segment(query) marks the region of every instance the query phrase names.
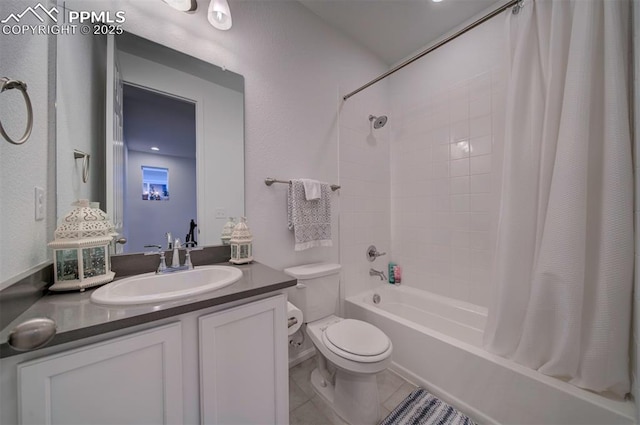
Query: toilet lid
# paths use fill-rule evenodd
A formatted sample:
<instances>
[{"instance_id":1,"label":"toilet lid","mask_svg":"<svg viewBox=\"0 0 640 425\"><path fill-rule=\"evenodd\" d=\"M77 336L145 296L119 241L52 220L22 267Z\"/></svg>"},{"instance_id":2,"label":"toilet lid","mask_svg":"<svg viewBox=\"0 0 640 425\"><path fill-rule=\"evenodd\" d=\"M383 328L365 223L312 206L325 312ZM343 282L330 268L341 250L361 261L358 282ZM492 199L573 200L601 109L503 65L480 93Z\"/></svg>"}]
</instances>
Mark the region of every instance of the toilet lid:
<instances>
[{"instance_id":1,"label":"toilet lid","mask_svg":"<svg viewBox=\"0 0 640 425\"><path fill-rule=\"evenodd\" d=\"M325 331L326 339L334 346L343 351L359 356L377 356L387 351L390 346L390 340L380 329L368 323L362 321L351 319L346 319L329 326Z\"/></svg>"}]
</instances>

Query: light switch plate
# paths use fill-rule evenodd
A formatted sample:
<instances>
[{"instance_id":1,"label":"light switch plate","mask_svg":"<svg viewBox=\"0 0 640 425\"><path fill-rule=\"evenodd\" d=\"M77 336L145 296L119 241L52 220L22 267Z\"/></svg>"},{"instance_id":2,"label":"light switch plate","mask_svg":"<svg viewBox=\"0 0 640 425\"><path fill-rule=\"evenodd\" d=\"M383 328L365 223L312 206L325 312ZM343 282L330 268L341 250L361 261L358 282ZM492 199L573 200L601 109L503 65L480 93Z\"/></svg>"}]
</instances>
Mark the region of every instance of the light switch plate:
<instances>
[{"instance_id":1,"label":"light switch plate","mask_svg":"<svg viewBox=\"0 0 640 425\"><path fill-rule=\"evenodd\" d=\"M35 189L35 221L42 221L45 217L45 193L44 189L36 186Z\"/></svg>"},{"instance_id":2,"label":"light switch plate","mask_svg":"<svg viewBox=\"0 0 640 425\"><path fill-rule=\"evenodd\" d=\"M227 209L221 208L216 208L215 211L215 218L218 219L223 219L227 217L226 210Z\"/></svg>"}]
</instances>

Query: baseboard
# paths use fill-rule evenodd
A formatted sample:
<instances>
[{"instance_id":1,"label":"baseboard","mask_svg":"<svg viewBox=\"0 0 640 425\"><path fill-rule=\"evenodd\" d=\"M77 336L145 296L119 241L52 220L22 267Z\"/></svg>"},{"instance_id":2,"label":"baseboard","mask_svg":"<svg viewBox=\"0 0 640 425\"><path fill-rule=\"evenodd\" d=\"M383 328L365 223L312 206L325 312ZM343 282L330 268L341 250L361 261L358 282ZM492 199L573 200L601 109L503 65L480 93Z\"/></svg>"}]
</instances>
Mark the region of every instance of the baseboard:
<instances>
[{"instance_id":1,"label":"baseboard","mask_svg":"<svg viewBox=\"0 0 640 425\"><path fill-rule=\"evenodd\" d=\"M289 368L291 368L314 356L315 354L315 347L311 347L301 352L294 358L289 360Z\"/></svg>"},{"instance_id":2,"label":"baseboard","mask_svg":"<svg viewBox=\"0 0 640 425\"><path fill-rule=\"evenodd\" d=\"M465 414L478 423L499 425L499 422L476 409L460 399L441 389L440 387L433 385L422 378L394 362L393 361L389 369L408 381L424 388L443 401L453 406Z\"/></svg>"}]
</instances>

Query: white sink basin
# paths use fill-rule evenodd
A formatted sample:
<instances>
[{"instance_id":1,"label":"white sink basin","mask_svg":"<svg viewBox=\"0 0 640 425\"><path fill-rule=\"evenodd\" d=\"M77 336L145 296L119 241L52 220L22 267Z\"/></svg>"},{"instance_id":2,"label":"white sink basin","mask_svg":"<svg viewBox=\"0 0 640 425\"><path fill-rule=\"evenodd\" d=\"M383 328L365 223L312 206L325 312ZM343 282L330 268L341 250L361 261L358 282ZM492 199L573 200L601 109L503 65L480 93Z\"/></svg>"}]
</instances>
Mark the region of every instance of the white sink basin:
<instances>
[{"instance_id":1,"label":"white sink basin","mask_svg":"<svg viewBox=\"0 0 640 425\"><path fill-rule=\"evenodd\" d=\"M155 303L179 299L193 296L225 287L239 280L242 276L242 270L233 267L211 265L213 266L199 266L192 270L160 274L150 273L134 276L113 282L97 289L91 296L91 301L99 304L116 305L125 305Z\"/></svg>"}]
</instances>

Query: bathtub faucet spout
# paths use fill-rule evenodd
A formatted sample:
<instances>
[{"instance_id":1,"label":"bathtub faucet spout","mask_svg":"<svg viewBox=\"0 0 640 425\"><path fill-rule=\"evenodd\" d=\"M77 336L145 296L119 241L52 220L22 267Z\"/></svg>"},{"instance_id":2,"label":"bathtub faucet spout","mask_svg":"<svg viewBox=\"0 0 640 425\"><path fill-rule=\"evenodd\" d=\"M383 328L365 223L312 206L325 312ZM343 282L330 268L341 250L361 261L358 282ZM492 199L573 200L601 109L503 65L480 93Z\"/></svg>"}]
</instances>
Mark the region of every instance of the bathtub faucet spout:
<instances>
[{"instance_id":1,"label":"bathtub faucet spout","mask_svg":"<svg viewBox=\"0 0 640 425\"><path fill-rule=\"evenodd\" d=\"M372 268L371 268L369 272L370 276L376 276L380 277L381 280L387 280L387 278L384 273L383 271L378 271Z\"/></svg>"}]
</instances>

